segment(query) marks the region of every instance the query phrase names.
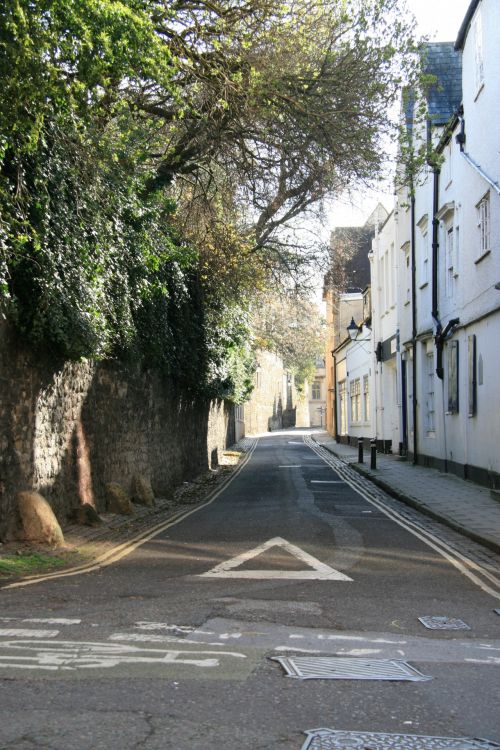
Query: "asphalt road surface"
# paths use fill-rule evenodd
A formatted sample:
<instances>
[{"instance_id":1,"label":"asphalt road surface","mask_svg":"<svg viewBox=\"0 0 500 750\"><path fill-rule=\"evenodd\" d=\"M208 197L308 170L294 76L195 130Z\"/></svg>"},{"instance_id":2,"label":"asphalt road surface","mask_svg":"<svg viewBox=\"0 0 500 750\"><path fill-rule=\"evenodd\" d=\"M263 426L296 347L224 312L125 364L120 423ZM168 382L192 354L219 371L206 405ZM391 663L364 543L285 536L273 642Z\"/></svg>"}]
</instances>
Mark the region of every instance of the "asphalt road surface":
<instances>
[{"instance_id":1,"label":"asphalt road surface","mask_svg":"<svg viewBox=\"0 0 500 750\"><path fill-rule=\"evenodd\" d=\"M272 433L256 441L246 463L216 499L141 546L120 561L97 572L42 581L32 586L0 589L0 750L187 750L284 748L300 750L306 741L305 731L321 728L349 733L310 741L310 748L468 748L435 739L413 744L412 736L485 738L500 743L500 616L500 573L494 573L495 555L477 556L478 547L449 531L362 484L299 432ZM417 619L428 615L463 621L470 629L428 629ZM322 679L302 679L287 672L295 667L304 675L322 674ZM326 679L331 668L340 679ZM405 738L380 738L388 732Z\"/></svg>"}]
</instances>

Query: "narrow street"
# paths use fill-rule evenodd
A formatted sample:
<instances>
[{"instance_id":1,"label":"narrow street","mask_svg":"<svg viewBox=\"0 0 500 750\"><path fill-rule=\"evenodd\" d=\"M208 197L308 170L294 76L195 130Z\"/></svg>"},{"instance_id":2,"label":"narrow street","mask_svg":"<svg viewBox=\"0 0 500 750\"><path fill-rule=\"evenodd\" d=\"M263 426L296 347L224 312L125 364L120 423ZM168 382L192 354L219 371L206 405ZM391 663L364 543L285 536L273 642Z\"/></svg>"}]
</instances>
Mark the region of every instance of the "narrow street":
<instances>
[{"instance_id":1,"label":"narrow street","mask_svg":"<svg viewBox=\"0 0 500 750\"><path fill-rule=\"evenodd\" d=\"M500 575L492 572L499 556L486 551L489 564L477 560L471 542L373 489L319 448L307 431L276 432L255 440L244 464L217 498L195 510L112 566L88 574L55 577L32 585L0 589L0 750L158 750L265 749L300 750L307 741L306 732L323 728L333 732L309 735L309 748L451 748L500 747L500 736L500 616ZM448 617L453 629L427 629L419 617ZM287 675L285 657L298 658L290 667L323 679L301 679ZM433 737L425 741L379 738L384 733ZM489 739L474 744L441 738ZM329 668L338 679L327 679ZM317 657L334 657L326 663Z\"/></svg>"}]
</instances>

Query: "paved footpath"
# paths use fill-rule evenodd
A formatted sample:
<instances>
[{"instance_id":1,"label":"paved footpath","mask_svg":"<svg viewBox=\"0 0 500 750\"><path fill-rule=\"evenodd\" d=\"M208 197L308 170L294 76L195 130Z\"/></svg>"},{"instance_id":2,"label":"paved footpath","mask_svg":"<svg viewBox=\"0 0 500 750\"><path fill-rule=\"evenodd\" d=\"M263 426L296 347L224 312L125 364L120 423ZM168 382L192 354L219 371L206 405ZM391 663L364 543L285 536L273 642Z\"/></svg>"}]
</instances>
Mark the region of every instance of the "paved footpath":
<instances>
[{"instance_id":1,"label":"paved footpath","mask_svg":"<svg viewBox=\"0 0 500 750\"><path fill-rule=\"evenodd\" d=\"M365 450L365 460L363 464L357 463L358 455L355 447L337 443L326 431L312 434L314 440L360 473L369 478L383 489L404 502L426 513L472 539L500 553L500 502L491 497L490 490L451 474L444 473L434 469L415 465L409 461L401 460L398 456L377 454L377 470L370 470L370 452Z\"/></svg>"}]
</instances>

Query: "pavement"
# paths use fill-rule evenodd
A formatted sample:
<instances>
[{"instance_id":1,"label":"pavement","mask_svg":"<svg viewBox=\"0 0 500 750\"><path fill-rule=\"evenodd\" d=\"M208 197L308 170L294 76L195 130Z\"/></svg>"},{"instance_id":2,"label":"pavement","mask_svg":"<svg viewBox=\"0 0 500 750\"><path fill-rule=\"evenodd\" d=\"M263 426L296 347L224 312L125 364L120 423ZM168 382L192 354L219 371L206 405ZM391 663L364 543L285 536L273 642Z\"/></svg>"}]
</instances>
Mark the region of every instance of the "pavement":
<instances>
[{"instance_id":1,"label":"pavement","mask_svg":"<svg viewBox=\"0 0 500 750\"><path fill-rule=\"evenodd\" d=\"M438 470L416 465L395 455L377 454L377 466L375 470L370 469L370 451L364 451L364 463L359 465L357 448L338 443L326 432L318 432L311 435L315 441L359 473L368 478L391 495L494 551L500 554L500 502L491 496L490 490L472 482Z\"/></svg>"}]
</instances>

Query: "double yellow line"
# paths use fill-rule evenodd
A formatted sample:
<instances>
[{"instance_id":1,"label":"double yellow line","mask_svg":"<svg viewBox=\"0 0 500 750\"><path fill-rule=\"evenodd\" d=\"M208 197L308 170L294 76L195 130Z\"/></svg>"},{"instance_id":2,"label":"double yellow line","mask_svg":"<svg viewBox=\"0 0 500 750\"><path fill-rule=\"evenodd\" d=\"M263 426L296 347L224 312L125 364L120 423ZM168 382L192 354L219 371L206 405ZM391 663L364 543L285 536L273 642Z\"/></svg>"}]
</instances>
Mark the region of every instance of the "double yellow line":
<instances>
[{"instance_id":1,"label":"double yellow line","mask_svg":"<svg viewBox=\"0 0 500 750\"><path fill-rule=\"evenodd\" d=\"M258 440L256 440L236 471L217 489L208 495L206 502L191 509L179 511L167 520L155 525L147 530L140 533L123 543L116 546L89 562L60 571L52 573L29 576L19 581L3 586L1 590L20 588L50 580L59 579L91 572L102 569L117 562L133 552L137 548L168 529L178 524L188 517L212 504L229 485L233 482L249 461L257 445Z\"/></svg>"},{"instance_id":2,"label":"double yellow line","mask_svg":"<svg viewBox=\"0 0 500 750\"><path fill-rule=\"evenodd\" d=\"M406 530L437 552L472 582L486 593L500 601L500 579L485 568L450 546L443 540L417 524L402 516L395 510L387 506L384 502L369 495L358 478L351 476L353 470L321 446L317 445L312 439L305 437L304 442L310 448L338 473L346 483L367 501L398 525Z\"/></svg>"}]
</instances>

